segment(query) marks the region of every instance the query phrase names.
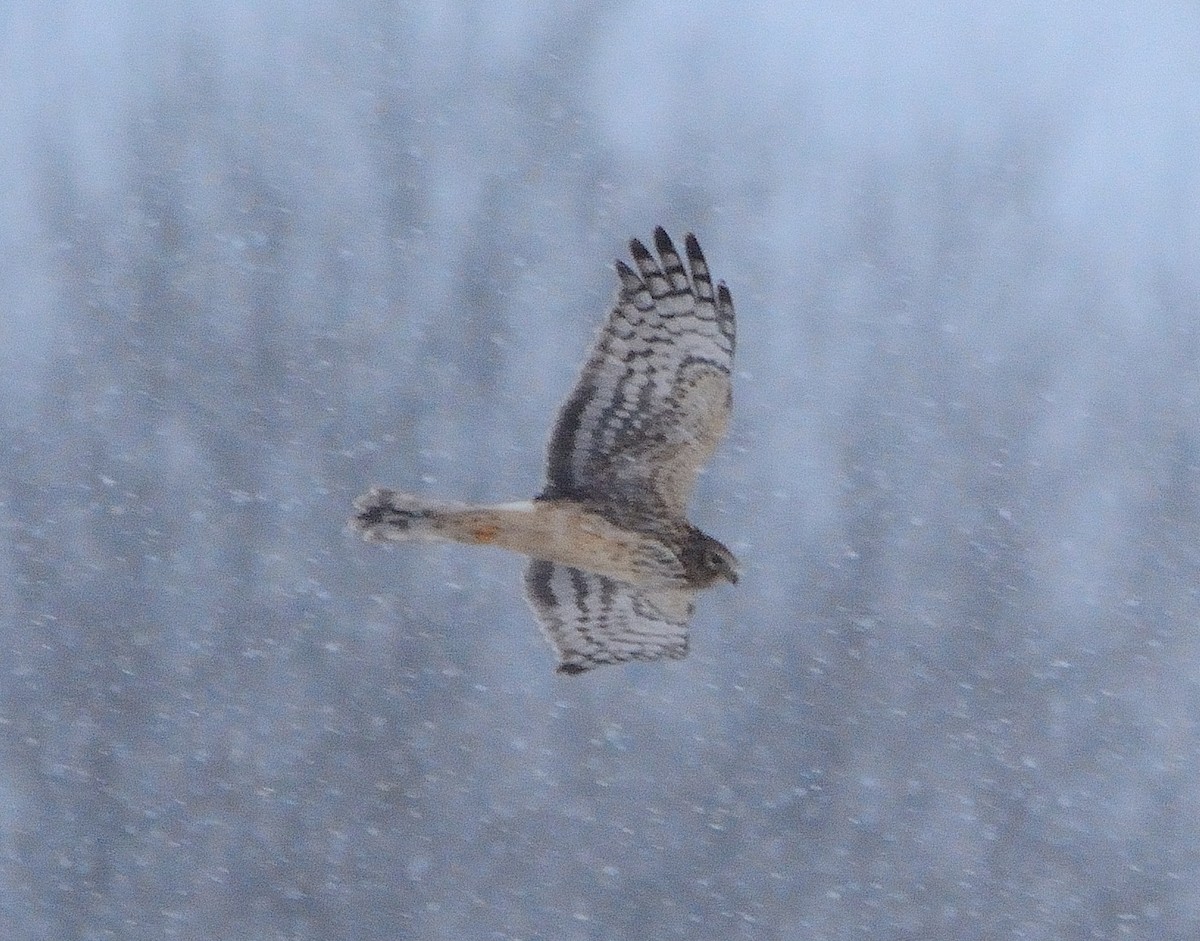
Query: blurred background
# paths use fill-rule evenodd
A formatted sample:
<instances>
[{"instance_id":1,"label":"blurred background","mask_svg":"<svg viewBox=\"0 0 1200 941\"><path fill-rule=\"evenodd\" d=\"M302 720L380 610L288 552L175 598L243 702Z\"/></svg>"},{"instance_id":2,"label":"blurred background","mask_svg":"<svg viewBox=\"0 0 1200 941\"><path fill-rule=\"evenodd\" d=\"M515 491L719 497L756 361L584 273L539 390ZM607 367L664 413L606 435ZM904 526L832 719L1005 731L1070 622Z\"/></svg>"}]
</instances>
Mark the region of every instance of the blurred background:
<instances>
[{"instance_id":1,"label":"blurred background","mask_svg":"<svg viewBox=\"0 0 1200 941\"><path fill-rule=\"evenodd\" d=\"M0 928L7 939L624 939L1185 939L1200 934L1200 414L1200 10L1195 3L526 2L11 0L0 4ZM520 594L521 559L457 546L380 550L345 534L350 499L373 482L463 499L519 499L537 492L549 424L615 291L611 261L658 225L696 233L739 306L735 424L698 490L692 518L741 555L743 581L701 597L688 660L560 677Z\"/></svg>"}]
</instances>

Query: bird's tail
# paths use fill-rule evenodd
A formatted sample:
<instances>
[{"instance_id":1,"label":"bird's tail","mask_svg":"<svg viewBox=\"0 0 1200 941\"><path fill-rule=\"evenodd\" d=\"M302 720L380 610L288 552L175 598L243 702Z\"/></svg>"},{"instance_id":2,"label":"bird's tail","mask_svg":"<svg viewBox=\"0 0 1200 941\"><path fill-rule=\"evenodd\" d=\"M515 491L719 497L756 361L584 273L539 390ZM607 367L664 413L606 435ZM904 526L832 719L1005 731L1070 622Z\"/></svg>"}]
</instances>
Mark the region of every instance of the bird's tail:
<instances>
[{"instance_id":1,"label":"bird's tail","mask_svg":"<svg viewBox=\"0 0 1200 941\"><path fill-rule=\"evenodd\" d=\"M502 530L508 530L505 515L497 512L503 508L475 507L463 504L432 500L383 488L373 488L354 501L355 514L350 524L364 539L371 542L429 540L482 544L498 542L503 545L507 540L497 539Z\"/></svg>"}]
</instances>

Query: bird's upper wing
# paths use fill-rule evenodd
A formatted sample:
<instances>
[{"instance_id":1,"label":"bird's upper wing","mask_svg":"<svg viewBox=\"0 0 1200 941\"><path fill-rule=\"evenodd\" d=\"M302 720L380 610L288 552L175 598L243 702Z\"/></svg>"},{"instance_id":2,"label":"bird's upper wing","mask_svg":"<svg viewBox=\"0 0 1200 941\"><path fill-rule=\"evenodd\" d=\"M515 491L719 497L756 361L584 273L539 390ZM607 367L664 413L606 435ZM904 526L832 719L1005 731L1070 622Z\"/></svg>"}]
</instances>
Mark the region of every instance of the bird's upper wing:
<instances>
[{"instance_id":1,"label":"bird's upper wing","mask_svg":"<svg viewBox=\"0 0 1200 941\"><path fill-rule=\"evenodd\" d=\"M665 506L669 511L683 516L699 469L708 461L725 431L731 407L731 372L735 343L735 314L729 289L721 282L715 288L697 240L689 233L684 241L689 271L662 227L654 232L661 265L638 239L629 243L637 271L620 261L615 262L621 285L616 303L597 339L577 383L560 412L548 448L546 497L581 497L619 493L627 499Z\"/></svg>"},{"instance_id":2,"label":"bird's upper wing","mask_svg":"<svg viewBox=\"0 0 1200 941\"><path fill-rule=\"evenodd\" d=\"M556 563L532 560L525 572L526 596L546 635L559 656L559 673L578 674L598 666L630 661L685 657L688 646L687 624L694 610L694 592L681 589L647 589Z\"/></svg>"}]
</instances>

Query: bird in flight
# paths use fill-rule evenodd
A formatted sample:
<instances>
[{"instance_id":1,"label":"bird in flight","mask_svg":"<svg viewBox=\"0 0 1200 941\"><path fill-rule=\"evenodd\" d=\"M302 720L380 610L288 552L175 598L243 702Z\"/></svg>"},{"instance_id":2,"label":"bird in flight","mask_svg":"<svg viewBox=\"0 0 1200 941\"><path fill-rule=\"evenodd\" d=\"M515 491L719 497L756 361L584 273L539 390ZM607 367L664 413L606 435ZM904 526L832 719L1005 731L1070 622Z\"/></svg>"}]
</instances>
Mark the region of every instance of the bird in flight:
<instances>
[{"instance_id":1,"label":"bird in flight","mask_svg":"<svg viewBox=\"0 0 1200 941\"><path fill-rule=\"evenodd\" d=\"M557 656L559 673L578 674L603 664L685 657L696 592L723 580L736 584L739 564L727 547L688 522L685 512L700 469L710 459L726 430L731 410L731 373L735 342L735 317L731 294L723 282L714 283L697 239L689 233L684 240L685 263L662 227L655 229L656 258L637 238L629 242L634 267L618 259L619 294L573 389L559 412L548 446L544 491L531 501L480 506L434 500L377 487L357 498L352 525L367 541L435 540L500 547L531 557L524 577L527 598Z\"/></svg>"}]
</instances>

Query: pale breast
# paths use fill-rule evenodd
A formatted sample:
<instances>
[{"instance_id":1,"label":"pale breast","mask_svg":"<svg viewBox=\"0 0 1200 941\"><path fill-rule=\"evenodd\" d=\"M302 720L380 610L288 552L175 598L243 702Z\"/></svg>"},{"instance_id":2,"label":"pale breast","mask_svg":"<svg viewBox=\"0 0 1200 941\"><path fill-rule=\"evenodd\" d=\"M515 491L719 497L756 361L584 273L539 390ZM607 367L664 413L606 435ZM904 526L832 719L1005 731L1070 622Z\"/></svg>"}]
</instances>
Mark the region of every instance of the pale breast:
<instances>
[{"instance_id":1,"label":"pale breast","mask_svg":"<svg viewBox=\"0 0 1200 941\"><path fill-rule=\"evenodd\" d=\"M682 562L669 540L653 534L618 526L601 514L589 510L572 500L536 500L529 524L527 553L536 557L637 584L674 586L686 583Z\"/></svg>"}]
</instances>

